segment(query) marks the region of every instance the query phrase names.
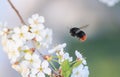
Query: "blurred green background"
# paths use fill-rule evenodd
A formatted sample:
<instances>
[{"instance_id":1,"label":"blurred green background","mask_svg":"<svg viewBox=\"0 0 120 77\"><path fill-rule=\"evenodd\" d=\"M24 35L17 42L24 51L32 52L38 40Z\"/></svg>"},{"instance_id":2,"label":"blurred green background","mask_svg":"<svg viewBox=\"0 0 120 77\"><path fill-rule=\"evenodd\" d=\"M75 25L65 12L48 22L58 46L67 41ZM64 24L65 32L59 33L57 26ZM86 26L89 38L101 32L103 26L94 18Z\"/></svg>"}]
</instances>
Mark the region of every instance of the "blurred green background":
<instances>
[{"instance_id":1,"label":"blurred green background","mask_svg":"<svg viewBox=\"0 0 120 77\"><path fill-rule=\"evenodd\" d=\"M87 61L89 67L90 73L90 77L120 77L120 27L120 2L115 5L111 7L110 7L103 3L98 0L11 0L20 12L26 23L29 16L30 18L32 14L38 13L43 16L45 17L46 23L45 21L45 26L50 28L53 29L53 43L54 45L65 42L67 43L67 47L64 49L68 52L73 56L75 57L74 54L74 50L78 50L83 54ZM14 26L19 26L21 25L19 20L15 13L11 8L8 3L7 0L0 0L0 21L3 22L7 22L9 26L13 27ZM3 50L1 45L0 48L0 77L20 77L20 75L13 69L12 69L6 53L5 54ZM69 31L70 28L76 26L76 27L80 27L87 24L89 24L88 28L82 29L86 32L87 36L87 40L85 42L81 42L76 38L70 36Z\"/></svg>"},{"instance_id":2,"label":"blurred green background","mask_svg":"<svg viewBox=\"0 0 120 77\"><path fill-rule=\"evenodd\" d=\"M80 51L83 54L87 61L89 68L90 73L90 77L119 77L120 75L120 65L119 67L120 63L120 36L118 36L120 32L119 30L118 33L114 32L110 32L109 34L104 34L100 37L96 39L92 40L89 40L89 36L88 39L85 43L84 41L84 43L79 41L78 39L70 39L70 38L69 36L68 48L69 49L67 49L69 53L74 54L74 52L76 49ZM73 56L72 54L71 56Z\"/></svg>"}]
</instances>

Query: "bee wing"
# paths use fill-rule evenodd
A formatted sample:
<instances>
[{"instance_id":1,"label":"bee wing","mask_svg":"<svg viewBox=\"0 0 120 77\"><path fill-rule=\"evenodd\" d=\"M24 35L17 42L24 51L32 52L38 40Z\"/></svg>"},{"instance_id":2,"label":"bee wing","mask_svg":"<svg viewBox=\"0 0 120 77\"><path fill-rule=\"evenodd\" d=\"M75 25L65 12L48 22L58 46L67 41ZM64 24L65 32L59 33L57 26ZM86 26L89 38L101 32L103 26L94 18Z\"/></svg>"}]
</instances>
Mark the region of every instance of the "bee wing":
<instances>
[{"instance_id":1,"label":"bee wing","mask_svg":"<svg viewBox=\"0 0 120 77\"><path fill-rule=\"evenodd\" d=\"M85 25L81 27L79 28L82 29L88 27L90 25Z\"/></svg>"},{"instance_id":2,"label":"bee wing","mask_svg":"<svg viewBox=\"0 0 120 77\"><path fill-rule=\"evenodd\" d=\"M80 32L81 30L80 29L75 32L76 34Z\"/></svg>"}]
</instances>

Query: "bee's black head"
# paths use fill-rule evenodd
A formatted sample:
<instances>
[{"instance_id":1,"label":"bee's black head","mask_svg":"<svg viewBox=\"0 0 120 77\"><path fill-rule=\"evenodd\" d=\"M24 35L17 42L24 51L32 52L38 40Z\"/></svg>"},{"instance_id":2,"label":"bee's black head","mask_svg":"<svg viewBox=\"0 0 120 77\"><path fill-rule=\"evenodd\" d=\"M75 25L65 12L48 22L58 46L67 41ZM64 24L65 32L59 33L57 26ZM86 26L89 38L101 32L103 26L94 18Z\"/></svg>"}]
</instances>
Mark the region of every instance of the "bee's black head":
<instances>
[{"instance_id":1,"label":"bee's black head","mask_svg":"<svg viewBox=\"0 0 120 77\"><path fill-rule=\"evenodd\" d=\"M76 33L76 36L79 38L81 38L86 35L85 32L81 31L80 31Z\"/></svg>"},{"instance_id":2,"label":"bee's black head","mask_svg":"<svg viewBox=\"0 0 120 77\"><path fill-rule=\"evenodd\" d=\"M70 29L70 32L71 36L76 36L76 32L81 29L78 29L80 28L74 27Z\"/></svg>"}]
</instances>

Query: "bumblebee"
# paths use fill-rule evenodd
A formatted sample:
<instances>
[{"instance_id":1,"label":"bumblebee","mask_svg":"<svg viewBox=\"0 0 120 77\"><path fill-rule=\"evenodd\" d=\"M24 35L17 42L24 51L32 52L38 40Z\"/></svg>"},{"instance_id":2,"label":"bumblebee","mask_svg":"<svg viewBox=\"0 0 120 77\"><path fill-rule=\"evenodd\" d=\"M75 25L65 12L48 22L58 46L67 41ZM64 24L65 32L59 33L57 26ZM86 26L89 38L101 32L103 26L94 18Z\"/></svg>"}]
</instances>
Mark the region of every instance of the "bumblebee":
<instances>
[{"instance_id":1,"label":"bumblebee","mask_svg":"<svg viewBox=\"0 0 120 77\"><path fill-rule=\"evenodd\" d=\"M79 28L75 27L74 27L70 29L70 32L71 36L79 38L80 41L84 42L87 38L86 33L80 29L87 27L89 25L86 25Z\"/></svg>"}]
</instances>

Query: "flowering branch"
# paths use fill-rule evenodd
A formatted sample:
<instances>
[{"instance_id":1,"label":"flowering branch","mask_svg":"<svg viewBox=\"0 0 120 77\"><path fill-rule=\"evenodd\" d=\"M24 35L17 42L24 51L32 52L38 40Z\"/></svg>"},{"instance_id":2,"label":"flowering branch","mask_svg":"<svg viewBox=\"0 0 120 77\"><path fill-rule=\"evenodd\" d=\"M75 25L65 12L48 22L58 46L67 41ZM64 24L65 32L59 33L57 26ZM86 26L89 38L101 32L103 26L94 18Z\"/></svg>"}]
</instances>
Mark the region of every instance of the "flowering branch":
<instances>
[{"instance_id":1,"label":"flowering branch","mask_svg":"<svg viewBox=\"0 0 120 77\"><path fill-rule=\"evenodd\" d=\"M32 15L32 17L28 19L28 25L24 25L25 23L19 13L13 5L10 0L8 0L8 1L17 14L20 19L23 26L13 28L1 27L0 34L2 42L3 48L6 52L8 54L8 58L9 58L12 65L12 68L19 72L20 73L22 77L87 77L89 76L89 72L88 67L86 61L83 57L77 50L75 52L76 58L74 61L72 56L70 58L69 53L65 52L64 49L66 47L66 43L61 44L56 46L57 47L50 48L52 43L52 30L48 28L45 28L44 24L43 24L45 21L43 16L40 16L37 14ZM54 63L57 63L58 65L57 67ZM44 54L41 52L45 52ZM2 25L1 23L0 25ZM46 53L48 54L45 54Z\"/></svg>"},{"instance_id":2,"label":"flowering branch","mask_svg":"<svg viewBox=\"0 0 120 77\"><path fill-rule=\"evenodd\" d=\"M11 0L8 0L9 3L12 8L13 10L14 8L14 10L18 16L22 24L25 25L25 23L22 17L19 12L12 3Z\"/></svg>"},{"instance_id":3,"label":"flowering branch","mask_svg":"<svg viewBox=\"0 0 120 77\"><path fill-rule=\"evenodd\" d=\"M16 13L20 20L23 25L25 24L24 20L23 19L19 12L15 7L10 0L8 0L9 3L13 9ZM35 45L34 48L35 46L36 52L37 50L39 54L44 60L44 55L40 53L41 52L37 49L36 49ZM51 68L54 73L57 74L58 74L55 70ZM34 46L34 39L33 41L32 39L33 44Z\"/></svg>"}]
</instances>

